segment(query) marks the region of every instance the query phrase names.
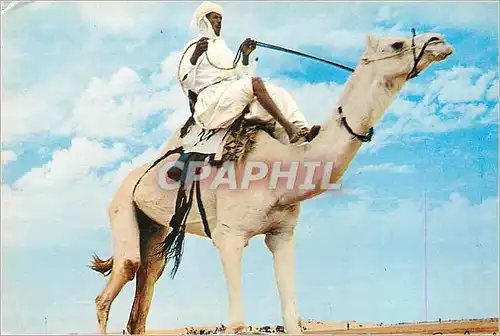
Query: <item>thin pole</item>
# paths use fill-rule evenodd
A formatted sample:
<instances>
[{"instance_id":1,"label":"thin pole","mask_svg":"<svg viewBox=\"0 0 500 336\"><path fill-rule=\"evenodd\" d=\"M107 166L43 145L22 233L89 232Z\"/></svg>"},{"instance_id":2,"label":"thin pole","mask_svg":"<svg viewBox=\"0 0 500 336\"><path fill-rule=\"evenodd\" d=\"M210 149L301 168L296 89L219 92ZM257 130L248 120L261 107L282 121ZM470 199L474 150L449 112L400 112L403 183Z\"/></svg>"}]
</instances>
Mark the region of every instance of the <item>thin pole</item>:
<instances>
[{"instance_id":1,"label":"thin pole","mask_svg":"<svg viewBox=\"0 0 500 336\"><path fill-rule=\"evenodd\" d=\"M427 247L427 203L426 190L424 190L424 296L425 318L426 323L428 320L428 276Z\"/></svg>"}]
</instances>

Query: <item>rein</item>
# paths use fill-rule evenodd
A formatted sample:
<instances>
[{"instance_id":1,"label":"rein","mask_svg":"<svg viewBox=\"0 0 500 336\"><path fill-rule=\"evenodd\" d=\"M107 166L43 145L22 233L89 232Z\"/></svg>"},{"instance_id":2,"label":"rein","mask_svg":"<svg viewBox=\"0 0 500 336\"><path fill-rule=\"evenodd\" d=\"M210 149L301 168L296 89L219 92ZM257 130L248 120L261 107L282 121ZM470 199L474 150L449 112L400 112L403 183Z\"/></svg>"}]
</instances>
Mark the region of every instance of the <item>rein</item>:
<instances>
[{"instance_id":1,"label":"rein","mask_svg":"<svg viewBox=\"0 0 500 336\"><path fill-rule=\"evenodd\" d=\"M304 57L309 58L323 62L327 64L335 66L348 71L353 72L355 71L355 69L338 63L321 58L307 54L301 52L270 44L262 42L257 41L256 45L261 47L268 48L268 49L280 51Z\"/></svg>"}]
</instances>

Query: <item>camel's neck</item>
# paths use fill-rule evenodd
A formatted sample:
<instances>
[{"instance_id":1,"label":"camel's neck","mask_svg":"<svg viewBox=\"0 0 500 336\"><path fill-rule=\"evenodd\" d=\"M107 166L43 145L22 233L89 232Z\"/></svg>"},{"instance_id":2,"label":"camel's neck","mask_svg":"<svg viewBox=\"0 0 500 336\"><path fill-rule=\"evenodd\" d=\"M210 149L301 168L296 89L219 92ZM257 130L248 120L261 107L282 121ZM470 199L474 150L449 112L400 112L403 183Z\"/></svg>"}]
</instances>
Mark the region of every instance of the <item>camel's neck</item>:
<instances>
[{"instance_id":1,"label":"camel's neck","mask_svg":"<svg viewBox=\"0 0 500 336\"><path fill-rule=\"evenodd\" d=\"M331 184L338 182L362 145L361 141L355 140L345 127L341 125L337 107L342 106L343 114L353 132L363 135L378 122L384 112L391 104L397 92L399 92L403 84L401 80L388 81L374 76L371 67L360 65L349 79L337 104L331 112L331 118L323 127L320 133L310 144L304 155L304 162L320 162L328 165L329 161L333 163L333 168L329 174ZM293 200L296 196L296 200L303 200L324 192L324 172L314 177L312 184L316 186L314 191L294 191L294 195L284 198Z\"/></svg>"}]
</instances>

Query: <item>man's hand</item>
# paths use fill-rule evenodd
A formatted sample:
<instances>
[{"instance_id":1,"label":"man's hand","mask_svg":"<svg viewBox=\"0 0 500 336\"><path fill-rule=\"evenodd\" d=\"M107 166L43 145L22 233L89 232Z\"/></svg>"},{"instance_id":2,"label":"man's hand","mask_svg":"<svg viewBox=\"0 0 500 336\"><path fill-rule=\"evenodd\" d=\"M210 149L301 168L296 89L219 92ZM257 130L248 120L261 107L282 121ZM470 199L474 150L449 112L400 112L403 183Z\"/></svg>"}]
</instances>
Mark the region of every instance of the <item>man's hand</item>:
<instances>
[{"instance_id":1,"label":"man's hand","mask_svg":"<svg viewBox=\"0 0 500 336\"><path fill-rule=\"evenodd\" d=\"M195 65L197 63L198 59L203 53L207 51L208 47L208 38L204 37L203 37L196 43L196 47L190 59L191 64Z\"/></svg>"},{"instance_id":2,"label":"man's hand","mask_svg":"<svg viewBox=\"0 0 500 336\"><path fill-rule=\"evenodd\" d=\"M256 41L249 38L248 38L244 40L241 45L241 49L243 53L244 56L249 56L256 48Z\"/></svg>"}]
</instances>

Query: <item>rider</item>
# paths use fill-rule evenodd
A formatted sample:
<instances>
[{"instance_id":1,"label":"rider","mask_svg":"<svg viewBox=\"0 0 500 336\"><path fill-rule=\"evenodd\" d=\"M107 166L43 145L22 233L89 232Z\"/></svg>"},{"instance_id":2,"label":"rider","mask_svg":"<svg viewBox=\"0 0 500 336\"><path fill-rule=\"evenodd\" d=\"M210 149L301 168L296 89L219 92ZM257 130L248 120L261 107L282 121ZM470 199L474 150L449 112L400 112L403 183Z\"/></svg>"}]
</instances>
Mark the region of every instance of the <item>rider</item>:
<instances>
[{"instance_id":1,"label":"rider","mask_svg":"<svg viewBox=\"0 0 500 336\"><path fill-rule=\"evenodd\" d=\"M203 2L195 11L191 24L199 29L200 35L189 42L184 49L183 57L180 64L179 73L182 86L197 95L194 116L195 121L205 129L214 129L227 127L242 114L246 106L256 98L258 102L283 128L291 143L296 143L300 138L310 139L319 129L309 130L305 119L291 95L284 90L270 85L265 85L261 78L249 76L249 55L256 49L256 41L249 38L245 39L241 45L242 62L232 66L235 56L227 46L220 36L222 24L222 8L217 4L210 2ZM282 105L286 106L288 118L282 113L271 97L270 90L272 95L281 101Z\"/></svg>"}]
</instances>

